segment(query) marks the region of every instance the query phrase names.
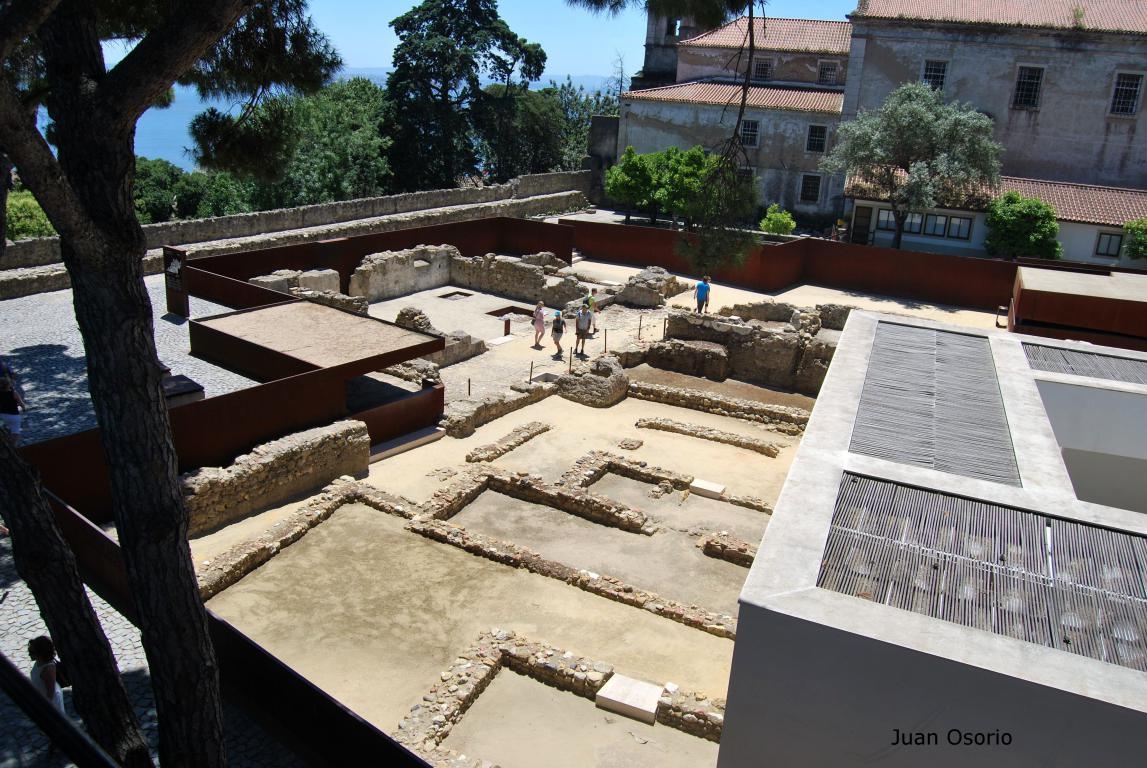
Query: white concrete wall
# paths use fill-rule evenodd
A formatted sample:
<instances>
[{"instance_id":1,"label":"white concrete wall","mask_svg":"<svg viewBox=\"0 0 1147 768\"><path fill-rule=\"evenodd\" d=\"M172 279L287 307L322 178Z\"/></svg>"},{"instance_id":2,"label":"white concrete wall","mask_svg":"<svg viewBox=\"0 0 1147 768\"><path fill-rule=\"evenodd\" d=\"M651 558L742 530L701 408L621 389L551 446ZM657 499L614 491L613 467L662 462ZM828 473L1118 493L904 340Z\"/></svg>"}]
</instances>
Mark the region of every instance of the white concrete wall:
<instances>
[{"instance_id":1,"label":"white concrete wall","mask_svg":"<svg viewBox=\"0 0 1147 768\"><path fill-rule=\"evenodd\" d=\"M997 138L1006 148L1003 158L1004 174L1135 188L1147 187L1147 131L1142 130L1147 84L1136 117L1121 117L1108 115L1116 72L1147 72L1147 35L1107 35L1090 32L1052 33L1006 29L973 32L968 26L854 22L853 67L844 108L845 120L861 109L876 109L897 85L920 79L925 59L949 61L944 94L947 99L967 102L995 117ZM1017 70L1020 65L1044 68L1039 109L1011 109Z\"/></svg>"}]
</instances>

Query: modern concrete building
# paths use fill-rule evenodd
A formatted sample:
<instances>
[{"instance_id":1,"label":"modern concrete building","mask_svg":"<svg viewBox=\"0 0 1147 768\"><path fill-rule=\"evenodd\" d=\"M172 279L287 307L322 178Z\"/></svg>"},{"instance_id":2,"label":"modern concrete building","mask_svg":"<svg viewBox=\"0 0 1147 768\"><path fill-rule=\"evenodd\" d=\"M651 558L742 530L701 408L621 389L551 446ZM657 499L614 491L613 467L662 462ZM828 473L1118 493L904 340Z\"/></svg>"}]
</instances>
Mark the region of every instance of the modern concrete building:
<instances>
[{"instance_id":1,"label":"modern concrete building","mask_svg":"<svg viewBox=\"0 0 1147 768\"><path fill-rule=\"evenodd\" d=\"M1147 354L1003 333L991 333L853 311L743 591L719 766L793 765L992 766L1139 764L1147 750L1147 387Z\"/></svg>"}]
</instances>

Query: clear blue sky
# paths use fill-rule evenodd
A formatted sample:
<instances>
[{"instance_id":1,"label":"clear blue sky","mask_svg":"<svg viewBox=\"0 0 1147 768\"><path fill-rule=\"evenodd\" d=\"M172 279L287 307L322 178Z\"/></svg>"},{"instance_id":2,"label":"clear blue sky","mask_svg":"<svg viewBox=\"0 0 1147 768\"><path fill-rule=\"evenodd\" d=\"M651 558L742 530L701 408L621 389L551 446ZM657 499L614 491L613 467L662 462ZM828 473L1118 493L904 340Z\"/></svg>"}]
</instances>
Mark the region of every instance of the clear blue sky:
<instances>
[{"instance_id":1,"label":"clear blue sky","mask_svg":"<svg viewBox=\"0 0 1147 768\"><path fill-rule=\"evenodd\" d=\"M611 76L618 54L623 55L626 74L631 75L642 67L646 20L644 10L628 10L619 16L596 15L582 9L570 7L564 0L500 0L499 12L514 32L532 42L540 43L548 55L546 78L584 75ZM415 0L309 0L309 7L318 27L332 40L349 68L387 68L391 66L393 50L397 40L389 26L390 21L416 5ZM766 15L777 17L844 20L846 14L855 9L857 0L773 0L766 5Z\"/></svg>"}]
</instances>

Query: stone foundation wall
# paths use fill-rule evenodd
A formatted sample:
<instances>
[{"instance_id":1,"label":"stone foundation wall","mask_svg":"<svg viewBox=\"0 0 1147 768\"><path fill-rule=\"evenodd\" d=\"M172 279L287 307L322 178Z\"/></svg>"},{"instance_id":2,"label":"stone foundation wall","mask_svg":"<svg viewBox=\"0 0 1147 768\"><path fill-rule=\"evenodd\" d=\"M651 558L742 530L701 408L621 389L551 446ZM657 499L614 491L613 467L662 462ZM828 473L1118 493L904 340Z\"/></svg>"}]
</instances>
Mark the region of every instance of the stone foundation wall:
<instances>
[{"instance_id":1,"label":"stone foundation wall","mask_svg":"<svg viewBox=\"0 0 1147 768\"><path fill-rule=\"evenodd\" d=\"M636 398L768 424L785 434L801 434L809 416L809 412L803 409L723 396L700 390L681 388L631 381L629 386L628 395Z\"/></svg>"},{"instance_id":2,"label":"stone foundation wall","mask_svg":"<svg viewBox=\"0 0 1147 768\"><path fill-rule=\"evenodd\" d=\"M685 435L697 438L730 445L752 451L775 459L782 446L758 439L705 426L680 422L665 418L641 418L634 423L637 428L651 429Z\"/></svg>"},{"instance_id":3,"label":"stone foundation wall","mask_svg":"<svg viewBox=\"0 0 1147 768\"><path fill-rule=\"evenodd\" d=\"M466 456L466 461L472 463L493 461L519 447L535 437L552 429L551 425L537 421L533 421L514 429L508 434L494 443L480 446L470 451Z\"/></svg>"},{"instance_id":4,"label":"stone foundation wall","mask_svg":"<svg viewBox=\"0 0 1147 768\"><path fill-rule=\"evenodd\" d=\"M645 353L645 362L654 367L718 381L723 381L729 377L730 369L728 351L720 344L704 341L682 341L677 338L651 343Z\"/></svg>"},{"instance_id":5,"label":"stone foundation wall","mask_svg":"<svg viewBox=\"0 0 1147 768\"><path fill-rule=\"evenodd\" d=\"M461 257L456 247L449 245L421 245L416 248L397 251L388 251L367 255L349 278L348 291L350 295L367 297L371 303L445 286L450 282L452 259Z\"/></svg>"},{"instance_id":6,"label":"stone foundation wall","mask_svg":"<svg viewBox=\"0 0 1147 768\"><path fill-rule=\"evenodd\" d=\"M369 462L370 441L366 425L357 421L340 421L330 425L300 432L256 447L248 454L240 456L227 468L205 467L182 475L182 486L190 518L189 535L196 536L243 518L255 511L283 502L294 496L323 486L338 476L366 473Z\"/></svg>"},{"instance_id":7,"label":"stone foundation wall","mask_svg":"<svg viewBox=\"0 0 1147 768\"><path fill-rule=\"evenodd\" d=\"M707 556L727 561L746 568L751 567L757 552L757 547L749 543L723 532L704 536L697 545Z\"/></svg>"},{"instance_id":8,"label":"stone foundation wall","mask_svg":"<svg viewBox=\"0 0 1147 768\"><path fill-rule=\"evenodd\" d=\"M551 383L535 383L525 385L511 384L510 392L479 399L456 400L446 406L443 420L439 423L451 437L461 438L473 434L476 428L528 405L541 401L556 391L555 385Z\"/></svg>"},{"instance_id":9,"label":"stone foundation wall","mask_svg":"<svg viewBox=\"0 0 1147 768\"><path fill-rule=\"evenodd\" d=\"M509 296L526 301L535 302L542 299L547 279L543 267L524 263L519 259L490 253L480 257L455 257L450 264L450 281L453 285L483 292Z\"/></svg>"}]
</instances>

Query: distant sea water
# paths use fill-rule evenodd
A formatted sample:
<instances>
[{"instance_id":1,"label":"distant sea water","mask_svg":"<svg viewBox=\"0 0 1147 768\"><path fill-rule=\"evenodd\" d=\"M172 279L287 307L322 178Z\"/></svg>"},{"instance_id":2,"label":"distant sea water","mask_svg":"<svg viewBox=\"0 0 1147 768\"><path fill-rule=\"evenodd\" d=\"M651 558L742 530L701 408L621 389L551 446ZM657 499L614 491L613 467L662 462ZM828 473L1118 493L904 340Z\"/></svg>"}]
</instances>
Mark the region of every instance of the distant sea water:
<instances>
[{"instance_id":1,"label":"distant sea water","mask_svg":"<svg viewBox=\"0 0 1147 768\"><path fill-rule=\"evenodd\" d=\"M194 170L195 165L187 149L193 144L187 128L194 117L212 105L222 111L229 111L238 106L224 101L200 99L193 87L175 86L175 101L168 108L147 110L137 123L135 150L136 155L154 159L165 159L188 171ZM389 70L378 68L344 69L339 78L364 77L384 86ZM588 91L603 89L608 78L601 76L570 76L575 87L581 85ZM551 79L561 84L567 77L547 74L539 82L534 84L534 88L546 87Z\"/></svg>"}]
</instances>

